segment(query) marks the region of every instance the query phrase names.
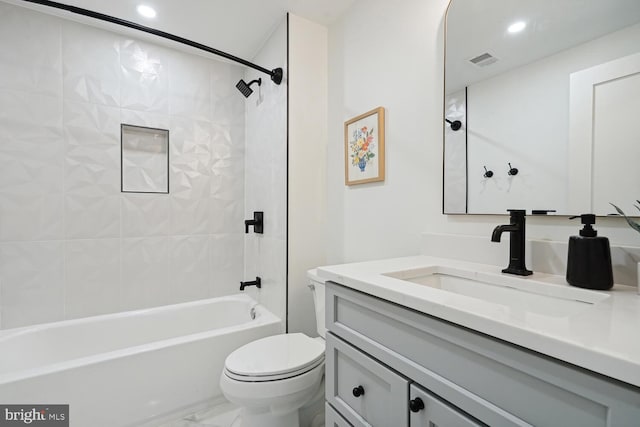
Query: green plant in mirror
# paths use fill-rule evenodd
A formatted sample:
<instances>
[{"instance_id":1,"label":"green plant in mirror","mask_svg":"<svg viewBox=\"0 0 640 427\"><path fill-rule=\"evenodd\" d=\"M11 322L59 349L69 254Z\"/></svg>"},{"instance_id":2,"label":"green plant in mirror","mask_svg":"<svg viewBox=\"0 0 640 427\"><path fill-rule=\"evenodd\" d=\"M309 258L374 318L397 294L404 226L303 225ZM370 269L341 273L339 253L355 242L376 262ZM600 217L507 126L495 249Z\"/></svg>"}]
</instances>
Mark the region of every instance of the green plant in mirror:
<instances>
[{"instance_id":1,"label":"green plant in mirror","mask_svg":"<svg viewBox=\"0 0 640 427\"><path fill-rule=\"evenodd\" d=\"M639 232L640 232L640 223L638 223L634 221L629 217L617 206L612 203L610 203L616 210L619 214L623 216L629 225L630 227ZM640 211L640 204L640 200L636 200L636 201L639 205L634 205L634 207Z\"/></svg>"}]
</instances>

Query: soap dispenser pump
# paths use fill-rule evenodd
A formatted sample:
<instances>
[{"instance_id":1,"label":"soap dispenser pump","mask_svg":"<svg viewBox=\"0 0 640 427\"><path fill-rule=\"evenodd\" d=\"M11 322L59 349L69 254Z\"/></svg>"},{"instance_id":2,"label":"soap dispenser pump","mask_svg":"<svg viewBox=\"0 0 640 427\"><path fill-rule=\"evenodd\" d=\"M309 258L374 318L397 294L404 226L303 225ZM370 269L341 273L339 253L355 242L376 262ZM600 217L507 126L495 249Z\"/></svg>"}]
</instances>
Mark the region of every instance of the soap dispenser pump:
<instances>
[{"instance_id":1,"label":"soap dispenser pump","mask_svg":"<svg viewBox=\"0 0 640 427\"><path fill-rule=\"evenodd\" d=\"M593 227L596 221L596 216L592 214L585 214L578 216L570 217L570 219L581 218L581 221L584 226L580 231L578 236L571 236L569 240L567 265L566 280L571 285L583 288L602 290L609 290L613 285L613 275L609 240L605 237L598 236L596 231Z\"/></svg>"}]
</instances>

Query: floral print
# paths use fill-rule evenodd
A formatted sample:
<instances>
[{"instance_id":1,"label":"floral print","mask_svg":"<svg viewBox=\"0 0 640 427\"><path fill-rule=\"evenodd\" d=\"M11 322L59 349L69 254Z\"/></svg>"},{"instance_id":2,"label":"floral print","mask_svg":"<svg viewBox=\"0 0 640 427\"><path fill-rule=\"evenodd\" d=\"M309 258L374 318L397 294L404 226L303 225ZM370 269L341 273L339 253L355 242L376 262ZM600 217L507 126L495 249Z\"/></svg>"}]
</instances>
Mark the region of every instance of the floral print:
<instances>
[{"instance_id":1,"label":"floral print","mask_svg":"<svg viewBox=\"0 0 640 427\"><path fill-rule=\"evenodd\" d=\"M357 129L353 132L352 139L349 143L350 155L352 166L358 166L362 172L364 172L367 164L376 156L372 151L376 148L373 135L374 129L369 130L367 126Z\"/></svg>"}]
</instances>

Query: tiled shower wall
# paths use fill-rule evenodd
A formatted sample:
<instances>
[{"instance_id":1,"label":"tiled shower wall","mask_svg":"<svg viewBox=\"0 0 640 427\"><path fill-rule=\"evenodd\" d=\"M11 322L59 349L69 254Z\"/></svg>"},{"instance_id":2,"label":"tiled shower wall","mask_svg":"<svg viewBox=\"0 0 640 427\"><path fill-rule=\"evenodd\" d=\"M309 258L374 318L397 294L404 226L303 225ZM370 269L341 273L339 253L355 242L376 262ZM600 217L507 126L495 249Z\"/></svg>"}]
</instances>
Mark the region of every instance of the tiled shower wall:
<instances>
[{"instance_id":1,"label":"tiled shower wall","mask_svg":"<svg viewBox=\"0 0 640 427\"><path fill-rule=\"evenodd\" d=\"M245 236L245 277L249 279L260 275L263 287L258 292L254 287L247 290L272 312L282 319L286 319L287 253L287 117L287 88L288 84L287 59L287 22L283 19L253 61L270 69L281 67L285 70L283 82L279 85L275 85L266 77L253 70L247 70L244 77L247 82L262 77L262 85L246 100L245 206L245 216L250 219L255 211L264 211L264 235L250 233Z\"/></svg>"},{"instance_id":2,"label":"tiled shower wall","mask_svg":"<svg viewBox=\"0 0 640 427\"><path fill-rule=\"evenodd\" d=\"M244 98L233 88L244 72L240 67L186 53L20 8L0 3L0 223L0 328L6 328L166 304L234 293L243 274L244 158ZM120 123L170 129L170 194L122 194L120 190Z\"/></svg>"}]
</instances>

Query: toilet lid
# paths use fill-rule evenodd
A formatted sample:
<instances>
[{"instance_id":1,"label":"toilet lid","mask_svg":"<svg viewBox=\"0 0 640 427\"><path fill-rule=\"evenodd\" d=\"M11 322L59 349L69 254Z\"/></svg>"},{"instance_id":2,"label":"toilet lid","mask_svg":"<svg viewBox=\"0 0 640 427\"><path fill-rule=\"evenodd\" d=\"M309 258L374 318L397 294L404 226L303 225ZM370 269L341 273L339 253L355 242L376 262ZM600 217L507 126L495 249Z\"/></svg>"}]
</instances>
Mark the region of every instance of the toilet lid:
<instances>
[{"instance_id":1,"label":"toilet lid","mask_svg":"<svg viewBox=\"0 0 640 427\"><path fill-rule=\"evenodd\" d=\"M225 362L225 366L228 371L234 374L250 377L273 376L302 370L306 367L314 366L324 358L325 347L323 342L309 337L301 333L283 334L260 339L245 345L236 350L228 356Z\"/></svg>"}]
</instances>

